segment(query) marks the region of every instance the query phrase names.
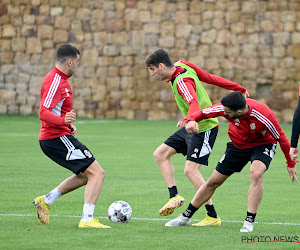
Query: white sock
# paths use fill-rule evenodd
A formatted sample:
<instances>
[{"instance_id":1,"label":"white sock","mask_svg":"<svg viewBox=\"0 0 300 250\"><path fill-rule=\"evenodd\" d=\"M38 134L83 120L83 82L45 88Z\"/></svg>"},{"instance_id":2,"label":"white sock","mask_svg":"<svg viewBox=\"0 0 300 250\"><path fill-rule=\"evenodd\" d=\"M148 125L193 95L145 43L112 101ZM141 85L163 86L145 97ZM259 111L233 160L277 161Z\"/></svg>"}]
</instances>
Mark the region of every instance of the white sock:
<instances>
[{"instance_id":1,"label":"white sock","mask_svg":"<svg viewBox=\"0 0 300 250\"><path fill-rule=\"evenodd\" d=\"M95 205L91 204L84 204L83 209L83 214L81 220L84 222L88 222L92 220L93 218L94 211L95 207Z\"/></svg>"},{"instance_id":2,"label":"white sock","mask_svg":"<svg viewBox=\"0 0 300 250\"><path fill-rule=\"evenodd\" d=\"M61 196L62 196L61 192L56 188L52 190L52 191L45 195L44 196L45 203L46 203L51 206L53 202Z\"/></svg>"}]
</instances>

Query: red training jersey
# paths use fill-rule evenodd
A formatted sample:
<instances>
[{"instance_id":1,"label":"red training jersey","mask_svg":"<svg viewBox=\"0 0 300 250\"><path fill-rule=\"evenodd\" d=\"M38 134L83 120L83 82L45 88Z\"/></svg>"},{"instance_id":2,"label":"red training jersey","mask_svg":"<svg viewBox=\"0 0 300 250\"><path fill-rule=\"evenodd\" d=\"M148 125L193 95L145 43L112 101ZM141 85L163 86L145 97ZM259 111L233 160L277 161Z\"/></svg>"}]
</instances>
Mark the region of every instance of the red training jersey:
<instances>
[{"instance_id":1,"label":"red training jersey","mask_svg":"<svg viewBox=\"0 0 300 250\"><path fill-rule=\"evenodd\" d=\"M288 167L295 167L295 162L291 160L289 153L290 145L289 141L287 137L270 108L264 104L252 99L245 98L249 108L249 112L245 116L234 119L229 117L228 115L225 115L223 105L220 103L213 105L207 108L196 112L192 115L186 118L185 121L191 120L198 121L209 118L221 116L225 117L230 123L228 131L228 134L233 144L238 148L242 149L253 148L262 145L271 143L275 144L278 141L287 161Z\"/></svg>"},{"instance_id":2,"label":"red training jersey","mask_svg":"<svg viewBox=\"0 0 300 250\"><path fill-rule=\"evenodd\" d=\"M56 138L64 135L71 134L71 131L68 125L65 125L65 117L66 113L72 111L72 92L70 84L68 81L69 76L60 71L55 67L45 76L42 86L40 95L41 99L39 117L41 121L41 127L39 136L39 140L44 140Z\"/></svg>"},{"instance_id":3,"label":"red training jersey","mask_svg":"<svg viewBox=\"0 0 300 250\"><path fill-rule=\"evenodd\" d=\"M246 88L234 82L228 80L219 76L213 75L200 68L194 64L188 61L177 61L184 64L194 69L200 81L209 84L215 85L224 88L228 90L241 91L239 92L246 93ZM196 85L193 79L189 77L179 79L181 80L177 84L177 89L179 94L186 100L189 105L188 116L195 112L199 110L199 105L197 96L196 91ZM179 66L176 66L176 62L175 64L176 70L168 81L173 81L178 74L182 73L185 69Z\"/></svg>"}]
</instances>

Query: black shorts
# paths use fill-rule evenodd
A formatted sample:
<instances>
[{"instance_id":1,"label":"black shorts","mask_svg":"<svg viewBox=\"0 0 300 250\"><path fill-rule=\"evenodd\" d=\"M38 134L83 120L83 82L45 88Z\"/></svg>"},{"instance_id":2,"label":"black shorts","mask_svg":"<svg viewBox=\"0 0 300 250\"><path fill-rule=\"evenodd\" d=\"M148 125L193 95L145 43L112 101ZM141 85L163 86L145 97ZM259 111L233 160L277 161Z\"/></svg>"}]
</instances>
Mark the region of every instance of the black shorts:
<instances>
[{"instance_id":1,"label":"black shorts","mask_svg":"<svg viewBox=\"0 0 300 250\"><path fill-rule=\"evenodd\" d=\"M229 176L235 172L240 172L249 161L252 163L255 159L265 163L267 170L276 152L276 148L277 144L271 144L273 143L258 146L254 148L244 149L240 149L234 146L232 142L228 142L227 145L226 151L220 160L216 168L217 171L224 175Z\"/></svg>"},{"instance_id":2,"label":"black shorts","mask_svg":"<svg viewBox=\"0 0 300 250\"><path fill-rule=\"evenodd\" d=\"M46 140L40 140L40 146L43 152L51 159L60 165L70 170L75 174L79 174L80 172L84 172L95 160L92 154L85 145L84 145L73 136L71 135L65 135L60 137L52 139Z\"/></svg>"},{"instance_id":3,"label":"black shorts","mask_svg":"<svg viewBox=\"0 0 300 250\"><path fill-rule=\"evenodd\" d=\"M175 149L177 153L180 153L187 156L187 160L201 164L208 165L208 159L214 145L218 131L218 125L212 129L198 134L188 134L185 128L180 129L167 139L164 143L169 146Z\"/></svg>"}]
</instances>

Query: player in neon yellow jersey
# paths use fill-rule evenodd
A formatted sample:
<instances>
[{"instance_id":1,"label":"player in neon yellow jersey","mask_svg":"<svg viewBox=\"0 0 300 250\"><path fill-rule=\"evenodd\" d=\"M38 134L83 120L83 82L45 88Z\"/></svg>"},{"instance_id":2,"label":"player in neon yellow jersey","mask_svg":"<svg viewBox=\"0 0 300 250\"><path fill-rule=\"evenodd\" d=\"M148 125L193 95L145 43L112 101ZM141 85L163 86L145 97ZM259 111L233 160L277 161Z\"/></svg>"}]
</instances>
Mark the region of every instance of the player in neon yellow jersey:
<instances>
[{"instance_id":1,"label":"player in neon yellow jersey","mask_svg":"<svg viewBox=\"0 0 300 250\"><path fill-rule=\"evenodd\" d=\"M199 121L199 133L191 135L186 132L185 128L180 129L172 135L156 149L153 155L158 165L169 190L170 198L168 202L160 209L159 214L162 216L167 216L173 213L179 207L183 205L185 201L183 197L178 194L177 187L174 176L174 168L171 161L171 157L176 153L180 153L186 156L186 160L184 172L197 191L205 181L199 170L202 165L208 165L208 159L213 147L218 131L218 120L215 118ZM184 118L194 112L205 108L212 105L210 99L201 82L201 81L221 87L229 90L240 91L248 96L247 89L236 83L215 75L210 74L188 61L179 61L173 64L168 53L160 48L147 57L145 64L150 70L151 76L155 76L159 80L169 82L175 97L176 102L183 115ZM205 203L207 214L205 218L201 221L200 226L216 226L222 223L216 212L211 199ZM178 121L177 127L182 126L183 120Z\"/></svg>"}]
</instances>

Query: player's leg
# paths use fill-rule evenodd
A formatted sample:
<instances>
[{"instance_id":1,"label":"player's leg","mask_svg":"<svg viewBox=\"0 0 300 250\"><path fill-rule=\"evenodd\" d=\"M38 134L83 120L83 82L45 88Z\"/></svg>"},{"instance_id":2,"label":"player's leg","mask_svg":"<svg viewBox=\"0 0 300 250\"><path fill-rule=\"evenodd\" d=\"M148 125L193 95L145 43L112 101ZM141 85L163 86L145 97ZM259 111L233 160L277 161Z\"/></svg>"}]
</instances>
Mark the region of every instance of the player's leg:
<instances>
[{"instance_id":1,"label":"player's leg","mask_svg":"<svg viewBox=\"0 0 300 250\"><path fill-rule=\"evenodd\" d=\"M170 158L175 154L176 154L176 150L173 148L163 143L154 151L153 156L156 162L160 169L162 175L166 183L169 188L176 186L174 175L174 168L173 166Z\"/></svg>"},{"instance_id":2,"label":"player's leg","mask_svg":"<svg viewBox=\"0 0 300 250\"><path fill-rule=\"evenodd\" d=\"M86 177L87 178L87 182L85 191L84 200L83 214L79 224L79 228L110 228L110 227L102 224L96 219L94 219L94 213L95 205L97 201L100 194L105 176L105 172L101 167L97 161L95 160L83 173Z\"/></svg>"},{"instance_id":3,"label":"player's leg","mask_svg":"<svg viewBox=\"0 0 300 250\"><path fill-rule=\"evenodd\" d=\"M188 145L187 159L184 172L194 186L197 191L205 182L205 181L200 171L202 164L208 165L208 159L212 150L213 146L215 142L218 131L218 126L212 129L190 137L188 135L186 140ZM205 207L207 211L206 217L199 223L198 222L199 226L205 226L220 225L221 221L216 212L213 203L211 199L210 199L205 203Z\"/></svg>"},{"instance_id":4,"label":"player's leg","mask_svg":"<svg viewBox=\"0 0 300 250\"><path fill-rule=\"evenodd\" d=\"M216 170L215 169L213 173L211 176L198 190L195 195L193 199L184 213L178 217L170 221L165 224L167 226L179 226L188 225L190 222L193 215L206 201L210 199L215 191L229 176L224 175L220 173ZM202 220L201 222L192 225L195 226L203 226ZM217 221L215 224L219 225L222 223Z\"/></svg>"},{"instance_id":5,"label":"player's leg","mask_svg":"<svg viewBox=\"0 0 300 250\"><path fill-rule=\"evenodd\" d=\"M85 174L81 173L78 173L80 174L70 176L61 183L60 183L57 188L60 192L62 196L63 195L67 193L77 189L82 186L86 185L88 180Z\"/></svg>"},{"instance_id":6,"label":"player's leg","mask_svg":"<svg viewBox=\"0 0 300 250\"><path fill-rule=\"evenodd\" d=\"M256 160L251 164L250 171L251 184L248 193L248 211L252 213L256 213L263 196L263 175L266 169L267 169L264 163L260 161Z\"/></svg>"},{"instance_id":7,"label":"player's leg","mask_svg":"<svg viewBox=\"0 0 300 250\"><path fill-rule=\"evenodd\" d=\"M266 166L263 162L256 160L252 162L250 169L250 173L251 183L250 187L248 191L248 202L247 215L243 226L240 231L243 232L251 232L253 231L255 216L256 218L257 211L262 199L263 195L263 175L266 169L267 169Z\"/></svg>"},{"instance_id":8,"label":"player's leg","mask_svg":"<svg viewBox=\"0 0 300 250\"><path fill-rule=\"evenodd\" d=\"M162 144L156 149L153 155L159 167L163 177L167 185L169 192L169 201L160 209L159 214L162 216L167 216L171 214L179 207L184 204L184 198L178 194L178 192L174 176L174 168L171 161L171 158L174 154L179 153L186 155L187 147L185 141L186 132L184 128L180 129L171 136Z\"/></svg>"},{"instance_id":9,"label":"player's leg","mask_svg":"<svg viewBox=\"0 0 300 250\"><path fill-rule=\"evenodd\" d=\"M100 194L105 176L105 172L101 167L97 161L96 160L83 172L87 179L87 182L85 191L84 202L86 203L95 205L97 201Z\"/></svg>"},{"instance_id":10,"label":"player's leg","mask_svg":"<svg viewBox=\"0 0 300 250\"><path fill-rule=\"evenodd\" d=\"M250 187L248 191L248 205L246 218L243 226L239 232L252 232L253 230L255 218L260 204L263 196L263 175L268 168L271 161L276 151L276 144L266 144L268 145L263 145L253 149L252 151L251 158L252 163L250 169L250 173L251 183Z\"/></svg>"},{"instance_id":11,"label":"player's leg","mask_svg":"<svg viewBox=\"0 0 300 250\"><path fill-rule=\"evenodd\" d=\"M189 205L185 212L177 218L166 223L166 226L180 226L189 224L191 218L198 209L210 199L217 188L231 175L235 172L240 172L249 160L249 154L248 150L241 150L237 148L230 141L227 145L226 151L218 163L216 169L211 176L200 188L195 195L192 201ZM193 226L202 226L200 221L199 223L193 224Z\"/></svg>"}]
</instances>

